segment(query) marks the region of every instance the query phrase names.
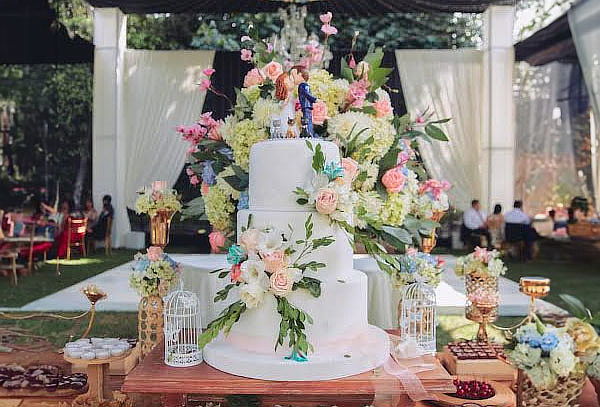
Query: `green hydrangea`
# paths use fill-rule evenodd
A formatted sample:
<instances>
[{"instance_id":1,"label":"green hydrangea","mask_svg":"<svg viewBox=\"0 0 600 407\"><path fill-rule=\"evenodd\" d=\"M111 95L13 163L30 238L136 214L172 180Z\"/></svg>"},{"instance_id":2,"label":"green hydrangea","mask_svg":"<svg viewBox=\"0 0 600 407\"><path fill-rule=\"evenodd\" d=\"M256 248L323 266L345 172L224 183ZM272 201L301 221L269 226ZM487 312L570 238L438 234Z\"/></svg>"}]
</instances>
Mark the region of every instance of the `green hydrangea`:
<instances>
[{"instance_id":1,"label":"green hydrangea","mask_svg":"<svg viewBox=\"0 0 600 407\"><path fill-rule=\"evenodd\" d=\"M215 229L226 233L231 231L233 227L231 220L231 215L235 212L235 207L230 198L229 194L218 185L213 185L204 196L205 210L208 220Z\"/></svg>"},{"instance_id":2,"label":"green hydrangea","mask_svg":"<svg viewBox=\"0 0 600 407\"><path fill-rule=\"evenodd\" d=\"M234 133L230 139L229 144L233 150L235 163L247 172L249 169L249 153L252 145L260 141L267 139L268 135L265 128L260 127L255 121L247 119L236 122L234 129Z\"/></svg>"},{"instance_id":3,"label":"green hydrangea","mask_svg":"<svg viewBox=\"0 0 600 407\"><path fill-rule=\"evenodd\" d=\"M308 83L312 94L327 105L329 116L335 115L344 102L349 88L349 84L347 80L343 79L338 79L334 80L332 75L326 70L319 69L311 71Z\"/></svg>"},{"instance_id":4,"label":"green hydrangea","mask_svg":"<svg viewBox=\"0 0 600 407\"><path fill-rule=\"evenodd\" d=\"M389 194L381 210L380 217L381 222L387 225L394 226L402 226L410 208L410 202L404 194L400 193L392 193Z\"/></svg>"},{"instance_id":5,"label":"green hydrangea","mask_svg":"<svg viewBox=\"0 0 600 407\"><path fill-rule=\"evenodd\" d=\"M253 85L253 86L241 89L241 93L245 96L250 104L250 105L254 105L260 98L260 90L259 85Z\"/></svg>"}]
</instances>

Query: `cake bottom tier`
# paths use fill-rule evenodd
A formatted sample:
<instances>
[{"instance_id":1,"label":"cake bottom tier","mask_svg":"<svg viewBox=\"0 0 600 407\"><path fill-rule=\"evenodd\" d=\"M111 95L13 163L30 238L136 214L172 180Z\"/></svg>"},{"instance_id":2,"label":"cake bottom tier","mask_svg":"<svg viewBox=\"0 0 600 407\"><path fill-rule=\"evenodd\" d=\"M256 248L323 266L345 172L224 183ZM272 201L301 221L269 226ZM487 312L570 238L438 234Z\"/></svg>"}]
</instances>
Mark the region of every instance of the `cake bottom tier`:
<instances>
[{"instance_id":1,"label":"cake bottom tier","mask_svg":"<svg viewBox=\"0 0 600 407\"><path fill-rule=\"evenodd\" d=\"M213 341L204 348L204 359L208 364L217 369L233 375L264 380L279 381L309 381L328 380L355 375L374 369L382 365L389 356L389 337L382 329L369 325L352 338L340 338L338 346L316 351L308 356L308 361L300 362L285 359L280 353L269 354L252 352L241 348L222 338Z\"/></svg>"}]
</instances>

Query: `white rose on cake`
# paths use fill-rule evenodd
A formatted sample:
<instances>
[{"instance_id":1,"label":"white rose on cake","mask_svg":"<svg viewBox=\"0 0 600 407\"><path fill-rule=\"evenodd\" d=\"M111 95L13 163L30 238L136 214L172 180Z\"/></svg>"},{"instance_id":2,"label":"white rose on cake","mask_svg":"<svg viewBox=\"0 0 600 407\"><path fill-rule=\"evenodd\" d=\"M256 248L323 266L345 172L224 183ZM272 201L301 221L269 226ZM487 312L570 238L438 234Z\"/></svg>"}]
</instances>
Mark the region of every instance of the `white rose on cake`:
<instances>
[{"instance_id":1,"label":"white rose on cake","mask_svg":"<svg viewBox=\"0 0 600 407\"><path fill-rule=\"evenodd\" d=\"M263 261L254 259L250 259L245 261L241 265L241 277L244 282L250 284L256 281L259 281L264 278L267 278L265 274L265 265Z\"/></svg>"},{"instance_id":2,"label":"white rose on cake","mask_svg":"<svg viewBox=\"0 0 600 407\"><path fill-rule=\"evenodd\" d=\"M260 240L261 234L259 230L252 228L253 229L248 229L241 234L240 239L240 244L249 254L257 251L258 245Z\"/></svg>"},{"instance_id":3,"label":"white rose on cake","mask_svg":"<svg viewBox=\"0 0 600 407\"><path fill-rule=\"evenodd\" d=\"M240 287L240 299L245 303L248 308L255 308L259 306L263 301L266 293L264 287L257 282L254 282L249 284L245 284Z\"/></svg>"},{"instance_id":4,"label":"white rose on cake","mask_svg":"<svg viewBox=\"0 0 600 407\"><path fill-rule=\"evenodd\" d=\"M258 243L257 248L259 252L264 253L270 252L278 250L282 247L283 243L283 233L279 230L275 228L266 228L261 234Z\"/></svg>"}]
</instances>

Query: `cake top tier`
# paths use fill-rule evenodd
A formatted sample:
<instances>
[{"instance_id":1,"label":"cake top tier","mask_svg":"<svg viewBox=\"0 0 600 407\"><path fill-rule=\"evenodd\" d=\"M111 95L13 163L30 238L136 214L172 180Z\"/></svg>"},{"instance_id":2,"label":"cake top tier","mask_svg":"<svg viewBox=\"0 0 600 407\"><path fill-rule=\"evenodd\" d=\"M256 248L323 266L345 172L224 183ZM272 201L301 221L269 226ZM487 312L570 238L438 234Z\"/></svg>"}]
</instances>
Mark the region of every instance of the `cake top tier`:
<instances>
[{"instance_id":1,"label":"cake top tier","mask_svg":"<svg viewBox=\"0 0 600 407\"><path fill-rule=\"evenodd\" d=\"M250 153L249 184L249 205L251 210L296 211L305 211L307 207L302 207L296 203L297 196L292 192L298 187L305 187L310 184L313 176L312 161L313 153L306 144L307 140L314 146L320 144L327 162L333 161L340 162L340 155L338 146L332 142L314 139L279 139L260 142L252 146Z\"/></svg>"}]
</instances>

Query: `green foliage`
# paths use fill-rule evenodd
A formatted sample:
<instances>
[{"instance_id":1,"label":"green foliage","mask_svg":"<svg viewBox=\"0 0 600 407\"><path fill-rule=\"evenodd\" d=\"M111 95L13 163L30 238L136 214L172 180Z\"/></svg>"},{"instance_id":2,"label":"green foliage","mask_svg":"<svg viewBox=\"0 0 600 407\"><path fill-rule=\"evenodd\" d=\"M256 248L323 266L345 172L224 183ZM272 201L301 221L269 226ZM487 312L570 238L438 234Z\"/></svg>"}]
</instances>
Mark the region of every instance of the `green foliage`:
<instances>
[{"instance_id":1,"label":"green foliage","mask_svg":"<svg viewBox=\"0 0 600 407\"><path fill-rule=\"evenodd\" d=\"M224 310L221 313L219 317L211 322L203 333L199 336L198 341L200 348L203 348L218 336L220 332L228 334L232 327L246 310L246 306L242 301L238 300L230 305Z\"/></svg>"},{"instance_id":2,"label":"green foliage","mask_svg":"<svg viewBox=\"0 0 600 407\"><path fill-rule=\"evenodd\" d=\"M279 345L284 345L286 337L288 340L288 346L296 353L302 355L306 355L314 349L307 339L305 332L306 324L312 324L313 320L308 314L293 305L284 297L276 297L277 301L277 310L281 317L280 328L278 338L275 347L276 351Z\"/></svg>"},{"instance_id":3,"label":"green foliage","mask_svg":"<svg viewBox=\"0 0 600 407\"><path fill-rule=\"evenodd\" d=\"M298 282L294 283L293 288L294 291L298 289L306 289L312 296L316 298L320 297L321 293L321 281L317 279L305 276Z\"/></svg>"}]
</instances>

